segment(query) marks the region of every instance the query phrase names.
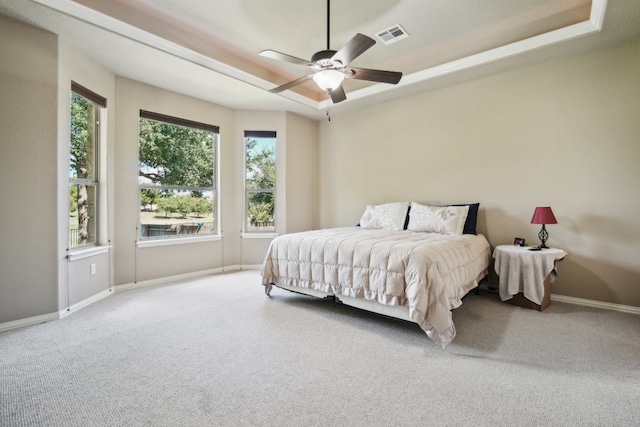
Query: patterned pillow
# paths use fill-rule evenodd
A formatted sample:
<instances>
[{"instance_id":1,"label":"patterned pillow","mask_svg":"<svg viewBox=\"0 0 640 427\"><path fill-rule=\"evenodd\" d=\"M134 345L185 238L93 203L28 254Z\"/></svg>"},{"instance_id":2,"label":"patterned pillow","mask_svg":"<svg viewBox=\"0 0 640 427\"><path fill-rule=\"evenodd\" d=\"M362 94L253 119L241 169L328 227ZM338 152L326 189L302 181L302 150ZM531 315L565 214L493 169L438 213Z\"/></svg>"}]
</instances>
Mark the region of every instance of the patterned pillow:
<instances>
[{"instance_id":1,"label":"patterned pillow","mask_svg":"<svg viewBox=\"0 0 640 427\"><path fill-rule=\"evenodd\" d=\"M376 205L367 205L365 211L360 220L360 227L370 229L381 229L393 231L400 231L404 229L405 220L407 215L409 204L408 202L401 202L397 203L391 203Z\"/></svg>"},{"instance_id":2,"label":"patterned pillow","mask_svg":"<svg viewBox=\"0 0 640 427\"><path fill-rule=\"evenodd\" d=\"M479 203L473 203L471 204L460 204L446 205L449 206L469 206L469 211L464 225L463 234L472 234L477 235L476 227L479 208Z\"/></svg>"},{"instance_id":3,"label":"patterned pillow","mask_svg":"<svg viewBox=\"0 0 640 427\"><path fill-rule=\"evenodd\" d=\"M458 207L454 206L428 206L412 202L411 205L409 223L407 229L411 231L422 232L430 232L449 235L459 235L463 233L465 223L469 210L469 206L462 206Z\"/></svg>"}]
</instances>

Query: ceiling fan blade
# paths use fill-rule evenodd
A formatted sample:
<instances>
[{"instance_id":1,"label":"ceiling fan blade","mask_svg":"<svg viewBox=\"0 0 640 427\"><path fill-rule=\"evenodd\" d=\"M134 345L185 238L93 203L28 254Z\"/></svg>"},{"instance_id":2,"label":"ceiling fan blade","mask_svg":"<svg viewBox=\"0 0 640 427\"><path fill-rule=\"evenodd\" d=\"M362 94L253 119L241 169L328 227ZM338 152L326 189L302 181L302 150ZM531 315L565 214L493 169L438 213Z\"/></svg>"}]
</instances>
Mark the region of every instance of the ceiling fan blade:
<instances>
[{"instance_id":1,"label":"ceiling fan blade","mask_svg":"<svg viewBox=\"0 0 640 427\"><path fill-rule=\"evenodd\" d=\"M332 57L332 61L340 61L345 66L359 56L376 43L376 41L365 35L358 33Z\"/></svg>"},{"instance_id":2,"label":"ceiling fan blade","mask_svg":"<svg viewBox=\"0 0 640 427\"><path fill-rule=\"evenodd\" d=\"M349 69L354 73L350 76L347 73L347 77L355 79L371 81L385 83L393 84L397 84L400 80L402 76L402 72L389 71L350 67Z\"/></svg>"},{"instance_id":3,"label":"ceiling fan blade","mask_svg":"<svg viewBox=\"0 0 640 427\"><path fill-rule=\"evenodd\" d=\"M306 60L301 59L296 57L271 50L265 50L261 52L260 51L260 55L268 58L291 63L298 65L309 66L314 65Z\"/></svg>"},{"instance_id":4,"label":"ceiling fan blade","mask_svg":"<svg viewBox=\"0 0 640 427\"><path fill-rule=\"evenodd\" d=\"M300 78L280 86L273 89L269 90L269 92L274 93L278 93L286 90L303 83L309 80L313 77L313 74L312 74Z\"/></svg>"},{"instance_id":5,"label":"ceiling fan blade","mask_svg":"<svg viewBox=\"0 0 640 427\"><path fill-rule=\"evenodd\" d=\"M328 92L334 104L341 102L347 99L342 84L335 89Z\"/></svg>"}]
</instances>

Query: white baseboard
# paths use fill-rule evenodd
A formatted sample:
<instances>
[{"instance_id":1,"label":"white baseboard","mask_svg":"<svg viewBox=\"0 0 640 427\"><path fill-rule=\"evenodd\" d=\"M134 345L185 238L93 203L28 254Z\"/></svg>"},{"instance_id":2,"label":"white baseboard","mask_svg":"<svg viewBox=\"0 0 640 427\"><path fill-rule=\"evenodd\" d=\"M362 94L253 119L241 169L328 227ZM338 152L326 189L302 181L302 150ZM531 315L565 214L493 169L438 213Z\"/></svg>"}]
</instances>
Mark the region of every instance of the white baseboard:
<instances>
[{"instance_id":1,"label":"white baseboard","mask_svg":"<svg viewBox=\"0 0 640 427\"><path fill-rule=\"evenodd\" d=\"M0 323L0 332L2 332L43 323L63 318L91 304L109 296L117 292L149 286L158 285L176 281L185 280L225 272L259 268L262 266L244 266L234 265L221 268L206 270L190 273L162 278L141 282L115 286L77 303L64 310L57 312L40 315L8 322Z\"/></svg>"},{"instance_id":2,"label":"white baseboard","mask_svg":"<svg viewBox=\"0 0 640 427\"><path fill-rule=\"evenodd\" d=\"M41 315L31 317L8 322L0 324L0 332L8 331L14 329L30 326L51 321L60 319L59 313L55 312L57 313L52 313Z\"/></svg>"},{"instance_id":3,"label":"white baseboard","mask_svg":"<svg viewBox=\"0 0 640 427\"><path fill-rule=\"evenodd\" d=\"M107 297L113 293L113 289L107 289L86 299L74 304L68 308L55 313L45 314L17 320L0 324L0 332L21 328L60 319L97 301Z\"/></svg>"},{"instance_id":4,"label":"white baseboard","mask_svg":"<svg viewBox=\"0 0 640 427\"><path fill-rule=\"evenodd\" d=\"M640 307L611 303L579 298L566 296L562 295L551 294L550 297L552 301L564 302L571 304L591 307L596 308L606 309L615 311L640 315Z\"/></svg>"},{"instance_id":5,"label":"white baseboard","mask_svg":"<svg viewBox=\"0 0 640 427\"><path fill-rule=\"evenodd\" d=\"M45 314L3 323L0 323L0 332L34 325L60 319L76 311L113 294L113 293L133 289L202 277L219 273L243 270L259 270L262 265L235 265L222 268L212 269L172 276L134 283L115 286L91 297L77 303L66 309L59 312ZM551 300L560 302L627 313L640 315L640 307L611 303L566 296L562 295L551 294Z\"/></svg>"},{"instance_id":6,"label":"white baseboard","mask_svg":"<svg viewBox=\"0 0 640 427\"><path fill-rule=\"evenodd\" d=\"M66 309L59 312L59 318L63 318L76 311L113 294L115 289L110 288L79 302L72 305Z\"/></svg>"},{"instance_id":7,"label":"white baseboard","mask_svg":"<svg viewBox=\"0 0 640 427\"><path fill-rule=\"evenodd\" d=\"M626 305L579 298L554 294L552 293L549 298L553 301L562 302L577 305L603 309L627 313L640 315L640 307ZM498 294L498 284L487 283L485 284L481 284L481 289L493 293Z\"/></svg>"},{"instance_id":8,"label":"white baseboard","mask_svg":"<svg viewBox=\"0 0 640 427\"><path fill-rule=\"evenodd\" d=\"M159 285L202 277L215 274L244 270L259 270L263 266L261 265L233 265L220 268L205 270L160 278L115 286L116 293L127 290Z\"/></svg>"},{"instance_id":9,"label":"white baseboard","mask_svg":"<svg viewBox=\"0 0 640 427\"><path fill-rule=\"evenodd\" d=\"M169 276L161 278L153 279L120 285L115 286L116 293L127 290L159 285L183 280L187 280L220 273L231 269L229 266L224 268L220 268L204 270L177 275Z\"/></svg>"}]
</instances>

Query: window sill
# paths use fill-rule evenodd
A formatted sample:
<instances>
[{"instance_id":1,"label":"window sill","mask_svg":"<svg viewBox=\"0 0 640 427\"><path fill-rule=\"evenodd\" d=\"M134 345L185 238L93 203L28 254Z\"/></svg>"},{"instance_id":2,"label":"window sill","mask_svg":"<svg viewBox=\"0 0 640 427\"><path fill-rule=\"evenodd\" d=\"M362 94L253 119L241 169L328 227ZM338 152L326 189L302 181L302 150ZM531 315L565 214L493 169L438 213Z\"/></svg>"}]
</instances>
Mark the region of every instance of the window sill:
<instances>
[{"instance_id":1,"label":"window sill","mask_svg":"<svg viewBox=\"0 0 640 427\"><path fill-rule=\"evenodd\" d=\"M73 249L69 251L68 257L69 261L76 261L82 259L91 257L106 253L111 249L111 246L96 246L92 247L77 249Z\"/></svg>"},{"instance_id":2,"label":"window sill","mask_svg":"<svg viewBox=\"0 0 640 427\"><path fill-rule=\"evenodd\" d=\"M182 244L198 243L222 240L222 236L218 235L211 235L209 236L190 237L172 238L160 239L142 240L138 240L135 245L140 248L167 246Z\"/></svg>"},{"instance_id":3,"label":"window sill","mask_svg":"<svg viewBox=\"0 0 640 427\"><path fill-rule=\"evenodd\" d=\"M272 239L278 236L278 234L276 233L242 233L240 238L253 239Z\"/></svg>"}]
</instances>

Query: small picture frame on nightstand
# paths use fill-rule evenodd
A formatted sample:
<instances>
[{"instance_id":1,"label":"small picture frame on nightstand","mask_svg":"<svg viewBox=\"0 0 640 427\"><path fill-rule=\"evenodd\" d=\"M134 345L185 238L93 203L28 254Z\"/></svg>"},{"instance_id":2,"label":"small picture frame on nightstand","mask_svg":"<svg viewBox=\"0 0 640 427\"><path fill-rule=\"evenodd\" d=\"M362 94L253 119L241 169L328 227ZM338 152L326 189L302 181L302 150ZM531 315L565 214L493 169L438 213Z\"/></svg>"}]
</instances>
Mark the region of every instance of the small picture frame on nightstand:
<instances>
[{"instance_id":1,"label":"small picture frame on nightstand","mask_svg":"<svg viewBox=\"0 0 640 427\"><path fill-rule=\"evenodd\" d=\"M514 240L514 245L517 246L524 247L525 245L525 239L523 238L516 237Z\"/></svg>"}]
</instances>

